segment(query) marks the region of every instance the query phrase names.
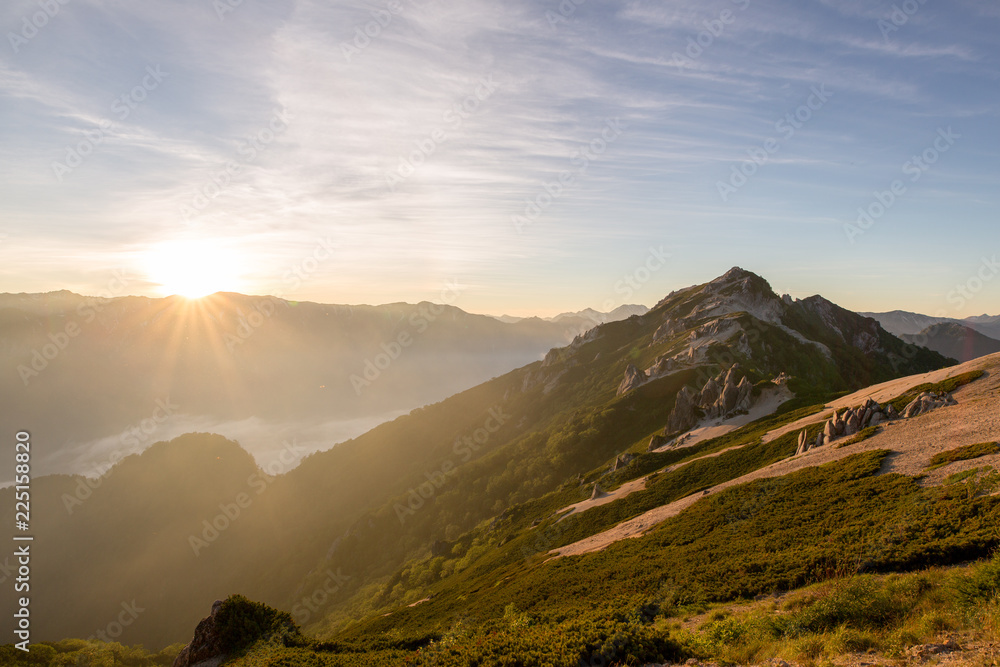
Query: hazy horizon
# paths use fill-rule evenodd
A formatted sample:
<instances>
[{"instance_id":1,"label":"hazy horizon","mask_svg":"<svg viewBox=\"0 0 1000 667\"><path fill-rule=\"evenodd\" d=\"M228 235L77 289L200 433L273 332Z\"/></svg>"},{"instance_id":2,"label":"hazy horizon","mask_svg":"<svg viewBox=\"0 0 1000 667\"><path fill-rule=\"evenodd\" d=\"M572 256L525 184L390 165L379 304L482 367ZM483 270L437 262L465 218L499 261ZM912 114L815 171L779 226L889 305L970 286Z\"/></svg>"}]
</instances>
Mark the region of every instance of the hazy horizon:
<instances>
[{"instance_id":1,"label":"hazy horizon","mask_svg":"<svg viewBox=\"0 0 1000 667\"><path fill-rule=\"evenodd\" d=\"M799 298L818 293L856 311L906 310L959 317L987 312L1000 298L994 249L999 98L996 6L970 0L945 5L841 2L792 3L787 0L720 0L700 4L471 2L336 3L288 0L266 4L186 1L164 7L79 0L30 25L37 3L19 0L0 9L9 47L0 53L0 116L4 129L0 284L7 291L101 293L124 271L126 292L150 296L235 291L326 303L434 302L450 280L466 286L454 304L470 312L525 315L654 302L676 288L708 281L737 264L768 278L778 290Z\"/></svg>"}]
</instances>

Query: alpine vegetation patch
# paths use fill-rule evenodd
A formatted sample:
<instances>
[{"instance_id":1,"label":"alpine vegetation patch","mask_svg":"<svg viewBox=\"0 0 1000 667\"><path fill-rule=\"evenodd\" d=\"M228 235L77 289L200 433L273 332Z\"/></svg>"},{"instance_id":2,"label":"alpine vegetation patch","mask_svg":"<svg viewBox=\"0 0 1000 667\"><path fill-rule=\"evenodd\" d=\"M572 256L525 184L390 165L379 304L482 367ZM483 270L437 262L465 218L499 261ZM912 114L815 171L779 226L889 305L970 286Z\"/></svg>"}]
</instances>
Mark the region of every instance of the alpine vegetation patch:
<instances>
[{"instance_id":1,"label":"alpine vegetation patch","mask_svg":"<svg viewBox=\"0 0 1000 667\"><path fill-rule=\"evenodd\" d=\"M252 473L247 479L247 486L254 491L253 495L246 491L241 491L228 503L221 503L218 507L220 512L209 519L203 520L200 532L189 534L188 544L196 557L213 543L252 505L255 498L266 491L277 476L293 468L307 451L297 446L293 438L291 442L285 441L279 459L270 463L265 470Z\"/></svg>"},{"instance_id":2,"label":"alpine vegetation patch","mask_svg":"<svg viewBox=\"0 0 1000 667\"><path fill-rule=\"evenodd\" d=\"M31 14L22 16L20 30L17 32L9 31L7 35L12 49L15 54L19 53L20 49L38 34L41 29L48 25L49 21L59 14L63 6L67 5L71 0L38 0L37 4L41 9Z\"/></svg>"},{"instance_id":3,"label":"alpine vegetation patch","mask_svg":"<svg viewBox=\"0 0 1000 667\"><path fill-rule=\"evenodd\" d=\"M499 87L491 74L480 80L473 92L449 107L442 115L443 126L434 128L424 138L413 141L414 147L408 154L399 156L398 166L385 174L385 182L390 191L394 192L397 186L408 179L437 152L440 147L450 139L449 133L457 130L478 111L482 103L490 99Z\"/></svg>"},{"instance_id":4,"label":"alpine vegetation patch","mask_svg":"<svg viewBox=\"0 0 1000 667\"><path fill-rule=\"evenodd\" d=\"M693 37L688 37L687 44L683 53L675 51L672 55L671 64L677 67L678 71L682 71L700 57L724 34L726 27L735 23L736 15L732 10L724 9L714 18L703 21L703 30ZM744 11L751 5L751 0L730 0L740 11Z\"/></svg>"},{"instance_id":5,"label":"alpine vegetation patch","mask_svg":"<svg viewBox=\"0 0 1000 667\"><path fill-rule=\"evenodd\" d=\"M121 602L121 610L117 615L115 619L110 622L102 629L96 631L88 638L88 642L98 640L107 643L115 641L122 636L125 630L133 624L146 609L138 606L135 599L130 602Z\"/></svg>"},{"instance_id":6,"label":"alpine vegetation patch","mask_svg":"<svg viewBox=\"0 0 1000 667\"><path fill-rule=\"evenodd\" d=\"M575 182L578 177L586 172L592 162L597 161L620 136L627 125L623 124L618 117L607 121L600 133L572 154L571 161L574 169L561 171L552 181L543 182L541 189L535 196L526 198L523 214L513 214L510 219L517 233L522 234L525 227L532 225L556 200L562 197Z\"/></svg>"},{"instance_id":7,"label":"alpine vegetation patch","mask_svg":"<svg viewBox=\"0 0 1000 667\"><path fill-rule=\"evenodd\" d=\"M327 576L324 580L311 594L303 596L292 606L292 613L296 623L304 627L313 616L329 603L337 593L341 592L352 577L342 573L339 567L336 572L328 569L324 572Z\"/></svg>"},{"instance_id":8,"label":"alpine vegetation patch","mask_svg":"<svg viewBox=\"0 0 1000 667\"><path fill-rule=\"evenodd\" d=\"M725 203L757 173L759 169L769 163L772 157L780 151L783 142L791 140L800 129L814 117L815 112L820 111L834 94L827 90L825 84L811 86L809 95L804 103L775 122L774 127L777 135L767 138L761 145L747 149L748 160L732 164L730 178L726 181L718 181L716 185L721 200Z\"/></svg>"},{"instance_id":9,"label":"alpine vegetation patch","mask_svg":"<svg viewBox=\"0 0 1000 667\"><path fill-rule=\"evenodd\" d=\"M446 485L450 478L457 474L458 468L454 458L448 458L435 470L424 473L425 481L408 491L405 500L405 504L399 502L395 503L394 509L401 525L418 511ZM457 438L453 446L453 454L464 463L470 461L477 452L487 445L492 436L506 423L510 420L511 415L504 413L503 408L495 405L488 412L482 426L475 429L470 433Z\"/></svg>"},{"instance_id":10,"label":"alpine vegetation patch","mask_svg":"<svg viewBox=\"0 0 1000 667\"><path fill-rule=\"evenodd\" d=\"M139 105L148 99L150 93L158 88L169 73L162 71L160 65L146 67L146 74L136 86L116 98L109 109L116 115L117 121L107 118L102 119L95 130L85 130L83 140L74 145L66 146L64 161L52 161L52 169L57 181L61 183L65 177L82 164L111 133L120 122L124 122Z\"/></svg>"},{"instance_id":11,"label":"alpine vegetation patch","mask_svg":"<svg viewBox=\"0 0 1000 667\"><path fill-rule=\"evenodd\" d=\"M894 179L885 190L874 192L872 201L866 206L858 207L858 216L854 224L844 222L843 229L849 242L853 245L858 237L874 226L908 191L908 187L904 179ZM950 126L946 129L940 127L931 145L919 154L913 156L901 166L902 174L908 177L909 183L916 183L938 162L942 155L948 152L963 135L954 132Z\"/></svg>"}]
</instances>

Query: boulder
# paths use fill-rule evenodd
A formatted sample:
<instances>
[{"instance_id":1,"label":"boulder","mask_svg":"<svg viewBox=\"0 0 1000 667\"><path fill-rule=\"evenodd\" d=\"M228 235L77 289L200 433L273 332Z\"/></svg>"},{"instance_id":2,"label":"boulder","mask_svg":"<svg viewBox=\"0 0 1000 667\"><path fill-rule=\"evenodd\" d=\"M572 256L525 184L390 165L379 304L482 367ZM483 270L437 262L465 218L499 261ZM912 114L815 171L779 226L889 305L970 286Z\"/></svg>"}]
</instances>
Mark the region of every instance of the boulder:
<instances>
[{"instance_id":1,"label":"boulder","mask_svg":"<svg viewBox=\"0 0 1000 667\"><path fill-rule=\"evenodd\" d=\"M848 412L845 427L844 434L845 436L852 435L858 432L860 423L858 415L852 410Z\"/></svg>"},{"instance_id":2,"label":"boulder","mask_svg":"<svg viewBox=\"0 0 1000 667\"><path fill-rule=\"evenodd\" d=\"M674 408L669 417L666 429L669 432L674 432L687 431L697 423L698 416L697 394L686 385L678 393L675 402Z\"/></svg>"},{"instance_id":3,"label":"boulder","mask_svg":"<svg viewBox=\"0 0 1000 667\"><path fill-rule=\"evenodd\" d=\"M221 642L216 625L216 616L222 604L221 599L213 602L211 614L200 621L196 628L192 641L182 649L173 663L173 667L217 667L228 657L222 649Z\"/></svg>"},{"instance_id":4,"label":"boulder","mask_svg":"<svg viewBox=\"0 0 1000 667\"><path fill-rule=\"evenodd\" d=\"M713 405L718 399L722 390L717 382L713 378L708 380L701 392L699 399L699 405L707 407Z\"/></svg>"},{"instance_id":5,"label":"boulder","mask_svg":"<svg viewBox=\"0 0 1000 667\"><path fill-rule=\"evenodd\" d=\"M648 451L652 452L666 444L668 440L663 436L658 434L654 434L651 438L648 445Z\"/></svg>"},{"instance_id":6,"label":"boulder","mask_svg":"<svg viewBox=\"0 0 1000 667\"><path fill-rule=\"evenodd\" d=\"M836 428L832 420L826 423L824 427L823 433L825 437L831 440L836 436Z\"/></svg>"},{"instance_id":7,"label":"boulder","mask_svg":"<svg viewBox=\"0 0 1000 667\"><path fill-rule=\"evenodd\" d=\"M739 394L737 400L736 411L743 412L749 412L752 402L753 386L744 375L737 387Z\"/></svg>"},{"instance_id":8,"label":"boulder","mask_svg":"<svg viewBox=\"0 0 1000 667\"><path fill-rule=\"evenodd\" d=\"M796 455L800 455L806 453L808 450L808 439L807 432L804 428L799 434L797 446Z\"/></svg>"},{"instance_id":9,"label":"boulder","mask_svg":"<svg viewBox=\"0 0 1000 667\"><path fill-rule=\"evenodd\" d=\"M724 417L735 411L739 400L740 391L734 381L730 383L730 378L727 378L727 382L720 398L716 405L715 416Z\"/></svg>"},{"instance_id":10,"label":"boulder","mask_svg":"<svg viewBox=\"0 0 1000 667\"><path fill-rule=\"evenodd\" d=\"M642 385L648 379L646 373L640 370L633 364L629 364L626 369L624 377L617 390L617 395L620 396Z\"/></svg>"}]
</instances>

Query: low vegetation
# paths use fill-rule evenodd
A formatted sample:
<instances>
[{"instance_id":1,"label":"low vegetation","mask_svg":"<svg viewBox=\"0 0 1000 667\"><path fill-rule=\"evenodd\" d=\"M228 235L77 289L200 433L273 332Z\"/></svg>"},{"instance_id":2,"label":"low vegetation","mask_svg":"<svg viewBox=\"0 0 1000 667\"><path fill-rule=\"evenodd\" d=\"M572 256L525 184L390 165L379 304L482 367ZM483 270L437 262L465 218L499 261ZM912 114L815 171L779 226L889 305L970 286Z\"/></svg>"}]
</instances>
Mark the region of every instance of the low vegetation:
<instances>
[{"instance_id":1,"label":"low vegetation","mask_svg":"<svg viewBox=\"0 0 1000 667\"><path fill-rule=\"evenodd\" d=\"M930 459L927 469L929 471L937 469L958 461L971 460L985 456L1000 454L1000 444L993 442L986 442L960 447L936 454Z\"/></svg>"},{"instance_id":2,"label":"low vegetation","mask_svg":"<svg viewBox=\"0 0 1000 667\"><path fill-rule=\"evenodd\" d=\"M902 412L910 402L922 393L926 392L933 393L950 393L963 386L981 378L985 375L984 371L976 370L954 376L936 383L925 383L912 388L889 402L898 412Z\"/></svg>"}]
</instances>

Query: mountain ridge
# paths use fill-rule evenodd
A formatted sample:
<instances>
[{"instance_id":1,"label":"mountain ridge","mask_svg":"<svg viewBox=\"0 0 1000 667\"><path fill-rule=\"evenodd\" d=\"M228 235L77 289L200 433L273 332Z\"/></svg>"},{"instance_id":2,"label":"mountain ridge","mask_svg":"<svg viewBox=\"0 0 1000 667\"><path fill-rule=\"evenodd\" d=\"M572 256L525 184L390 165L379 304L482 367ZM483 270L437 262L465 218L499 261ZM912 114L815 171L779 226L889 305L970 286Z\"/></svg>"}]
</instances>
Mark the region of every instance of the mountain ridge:
<instances>
[{"instance_id":1,"label":"mountain ridge","mask_svg":"<svg viewBox=\"0 0 1000 667\"><path fill-rule=\"evenodd\" d=\"M301 456L296 467L280 469L257 498L246 466L230 487L220 489L205 511L183 513L124 540L121 550L133 554L132 577L111 587L101 573L113 567L102 543L78 541L79 558L95 567L82 580L63 572L63 590L77 590L75 607L42 591L36 597L40 618L50 617L49 634L86 636L77 619L105 616L107 599L156 599L159 603L130 629L131 636L151 646L177 641L212 600L226 598L234 589L299 614L298 621L311 625L360 603L385 606L414 591L406 577L391 584L406 562L429 550L461 550L471 567L479 550L463 540L479 525L534 506L550 494L575 498L578 477L591 484L603 462L629 451L644 465L681 454L647 454L646 443L666 425L679 390L738 362L754 392L783 373L804 407L814 395L865 386L875 380L947 365L945 358L927 351L905 358L905 344L880 329L876 323L817 299L795 302L776 296L763 278L736 268L713 282L676 291L650 312L593 328L534 362L391 421L331 449ZM126 500L115 491L120 485L102 481L82 506L58 507L38 523L39 537L51 545L39 559L39 573L55 573L64 536L115 522L115 505L144 505L153 499ZM350 575L323 610L304 614L301 595L322 586L328 571ZM162 587L156 573L170 569L175 579L201 582L196 596ZM629 364L648 370L644 382L622 394L617 391ZM149 552L149 530L173 546ZM62 495L74 496L80 479L64 478ZM109 481L130 468L123 462L106 476ZM210 540L215 519L228 527ZM104 584L104 593L87 592L91 581ZM159 502L169 517L169 495L159 494ZM189 471L212 489L204 471ZM241 492L253 501L243 509L237 500Z\"/></svg>"}]
</instances>

